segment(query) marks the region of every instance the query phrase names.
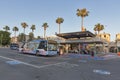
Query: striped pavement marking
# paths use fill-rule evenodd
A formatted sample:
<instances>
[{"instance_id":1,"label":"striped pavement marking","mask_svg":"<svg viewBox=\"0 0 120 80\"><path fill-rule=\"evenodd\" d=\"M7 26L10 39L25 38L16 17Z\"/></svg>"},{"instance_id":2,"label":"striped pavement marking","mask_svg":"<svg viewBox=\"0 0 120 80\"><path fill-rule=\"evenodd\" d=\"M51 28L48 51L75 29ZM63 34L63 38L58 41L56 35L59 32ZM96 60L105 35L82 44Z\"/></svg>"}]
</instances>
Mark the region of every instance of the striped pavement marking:
<instances>
[{"instance_id":1,"label":"striped pavement marking","mask_svg":"<svg viewBox=\"0 0 120 80\"><path fill-rule=\"evenodd\" d=\"M31 64L18 60L6 57L2 56L0 56L0 58L7 59L5 60L15 61L28 66L39 69L42 68L48 67L56 65L58 65L66 63L67 62L62 62L51 64L39 66Z\"/></svg>"}]
</instances>

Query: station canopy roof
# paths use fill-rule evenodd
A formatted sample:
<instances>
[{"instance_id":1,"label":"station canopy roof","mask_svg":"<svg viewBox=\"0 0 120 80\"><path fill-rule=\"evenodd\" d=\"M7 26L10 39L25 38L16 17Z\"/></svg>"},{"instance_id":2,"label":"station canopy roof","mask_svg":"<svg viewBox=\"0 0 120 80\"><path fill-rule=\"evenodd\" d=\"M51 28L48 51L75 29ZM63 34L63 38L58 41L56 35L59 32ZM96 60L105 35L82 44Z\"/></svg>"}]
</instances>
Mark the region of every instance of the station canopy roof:
<instances>
[{"instance_id":1,"label":"station canopy roof","mask_svg":"<svg viewBox=\"0 0 120 80\"><path fill-rule=\"evenodd\" d=\"M65 33L55 34L58 36L66 39L73 38L79 38L90 37L94 37L96 35L89 31L81 31L79 32L75 32Z\"/></svg>"}]
</instances>

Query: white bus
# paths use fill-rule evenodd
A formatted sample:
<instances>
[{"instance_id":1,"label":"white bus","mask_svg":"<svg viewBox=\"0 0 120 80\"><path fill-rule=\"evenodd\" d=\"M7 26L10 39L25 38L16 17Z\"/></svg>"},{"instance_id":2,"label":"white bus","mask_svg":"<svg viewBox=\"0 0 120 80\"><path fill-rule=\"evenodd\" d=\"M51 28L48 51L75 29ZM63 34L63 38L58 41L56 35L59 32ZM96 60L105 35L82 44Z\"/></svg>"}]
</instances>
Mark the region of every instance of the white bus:
<instances>
[{"instance_id":1,"label":"white bus","mask_svg":"<svg viewBox=\"0 0 120 80\"><path fill-rule=\"evenodd\" d=\"M34 54L39 55L57 55L57 42L52 40L33 40L31 41L23 44L23 45L20 49L19 47L19 52L24 53Z\"/></svg>"}]
</instances>

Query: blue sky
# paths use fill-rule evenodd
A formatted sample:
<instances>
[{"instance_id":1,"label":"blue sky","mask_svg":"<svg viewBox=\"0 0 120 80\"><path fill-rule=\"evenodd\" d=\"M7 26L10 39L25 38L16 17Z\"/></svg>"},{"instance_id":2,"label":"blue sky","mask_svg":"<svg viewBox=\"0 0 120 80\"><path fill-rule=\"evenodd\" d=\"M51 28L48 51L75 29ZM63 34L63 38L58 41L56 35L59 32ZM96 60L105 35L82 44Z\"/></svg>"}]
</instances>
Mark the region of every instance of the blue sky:
<instances>
[{"instance_id":1,"label":"blue sky","mask_svg":"<svg viewBox=\"0 0 120 80\"><path fill-rule=\"evenodd\" d=\"M81 21L81 17L77 17L76 15L76 11L79 7L79 9L85 8L90 12L88 16L84 18L84 25L88 31L94 32L93 29L95 24L100 23L104 25L105 26L105 30L101 31L103 32L110 33L111 35L111 40L114 40L115 38L115 34L120 33L120 26L119 28L120 22L120 0L0 0L0 29L3 29L4 26L7 25L11 28L10 32L13 34L10 36L14 36L14 32L12 30L13 27L16 26L19 28L19 32L17 34L21 33L23 32L23 28L21 26L21 22L26 22L29 26L30 27L26 28L26 33L27 35L30 31L31 32L30 28L32 24L34 24L36 25L35 36L43 36L43 31L42 24L45 22L47 22L49 26L49 27L46 34L47 36L54 35L56 31L57 33L58 31L58 23L57 25L55 21L58 17L62 17L64 20L64 21L61 25L61 33L69 32L73 32L80 31Z\"/></svg>"}]
</instances>

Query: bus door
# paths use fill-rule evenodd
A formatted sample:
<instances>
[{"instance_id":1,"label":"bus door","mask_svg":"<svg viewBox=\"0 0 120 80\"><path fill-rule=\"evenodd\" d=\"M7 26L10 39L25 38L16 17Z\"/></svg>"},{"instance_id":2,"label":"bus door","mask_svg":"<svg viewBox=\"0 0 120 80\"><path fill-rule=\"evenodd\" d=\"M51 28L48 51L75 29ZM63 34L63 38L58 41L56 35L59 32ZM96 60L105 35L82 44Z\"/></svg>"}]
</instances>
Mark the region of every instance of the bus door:
<instances>
[{"instance_id":1,"label":"bus door","mask_svg":"<svg viewBox=\"0 0 120 80\"><path fill-rule=\"evenodd\" d=\"M47 55L46 50L47 52L47 41L40 41L38 49L39 53L39 54L43 55Z\"/></svg>"}]
</instances>

